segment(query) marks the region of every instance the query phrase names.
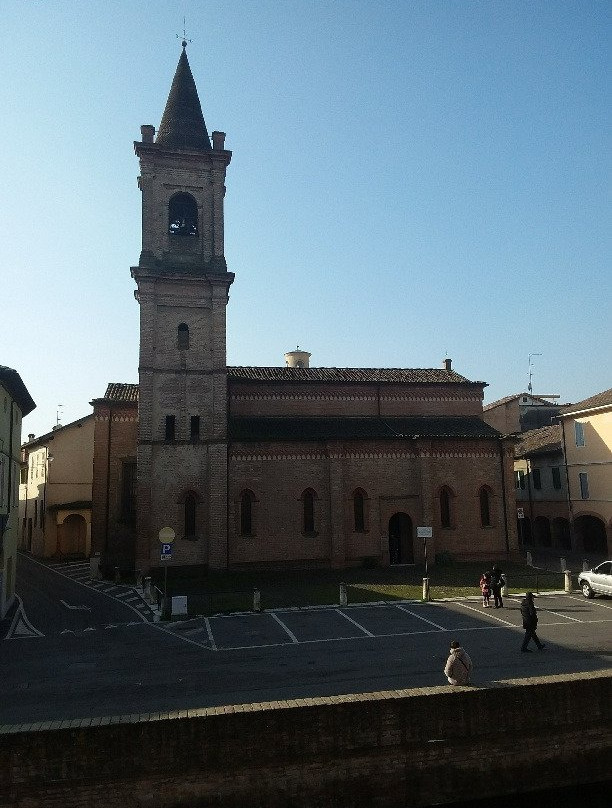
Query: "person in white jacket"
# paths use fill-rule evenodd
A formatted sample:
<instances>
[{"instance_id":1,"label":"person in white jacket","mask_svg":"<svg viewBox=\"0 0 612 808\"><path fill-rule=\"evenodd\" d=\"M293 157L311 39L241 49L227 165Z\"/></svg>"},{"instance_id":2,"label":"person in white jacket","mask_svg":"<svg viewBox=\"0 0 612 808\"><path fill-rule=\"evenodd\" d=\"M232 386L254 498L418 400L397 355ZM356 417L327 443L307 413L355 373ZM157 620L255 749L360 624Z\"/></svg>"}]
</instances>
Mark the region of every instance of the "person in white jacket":
<instances>
[{"instance_id":1,"label":"person in white jacket","mask_svg":"<svg viewBox=\"0 0 612 808\"><path fill-rule=\"evenodd\" d=\"M458 641L452 641L450 645L450 653L443 672L452 686L470 684L471 675L473 666L470 658L466 651L463 649Z\"/></svg>"}]
</instances>

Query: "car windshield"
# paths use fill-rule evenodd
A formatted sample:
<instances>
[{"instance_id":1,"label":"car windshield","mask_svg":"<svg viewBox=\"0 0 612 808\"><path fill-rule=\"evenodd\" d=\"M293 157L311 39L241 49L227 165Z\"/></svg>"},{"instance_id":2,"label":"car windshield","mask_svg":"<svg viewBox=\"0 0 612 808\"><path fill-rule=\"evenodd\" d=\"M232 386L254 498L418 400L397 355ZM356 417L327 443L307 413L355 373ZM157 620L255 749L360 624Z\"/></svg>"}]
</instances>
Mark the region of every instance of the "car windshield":
<instances>
[{"instance_id":1,"label":"car windshield","mask_svg":"<svg viewBox=\"0 0 612 808\"><path fill-rule=\"evenodd\" d=\"M607 575L612 574L612 562L608 561L601 564L592 571L599 574L605 574Z\"/></svg>"}]
</instances>

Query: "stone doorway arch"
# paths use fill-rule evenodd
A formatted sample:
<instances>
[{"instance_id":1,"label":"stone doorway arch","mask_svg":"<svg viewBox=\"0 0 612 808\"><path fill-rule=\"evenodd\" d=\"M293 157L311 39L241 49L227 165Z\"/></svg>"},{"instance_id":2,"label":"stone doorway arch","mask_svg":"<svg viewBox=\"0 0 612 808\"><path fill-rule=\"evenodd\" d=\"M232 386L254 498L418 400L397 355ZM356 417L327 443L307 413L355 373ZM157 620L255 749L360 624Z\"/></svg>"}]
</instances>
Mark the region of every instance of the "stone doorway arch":
<instances>
[{"instance_id":1,"label":"stone doorway arch","mask_svg":"<svg viewBox=\"0 0 612 808\"><path fill-rule=\"evenodd\" d=\"M605 555L608 555L608 551L606 531L604 522L596 516L590 515L581 515L576 518L574 522L574 528L578 544L585 552L597 553Z\"/></svg>"},{"instance_id":2,"label":"stone doorway arch","mask_svg":"<svg viewBox=\"0 0 612 808\"><path fill-rule=\"evenodd\" d=\"M389 548L390 564L394 565L401 564L414 564L413 531L412 521L409 515L403 512L397 512L389 519Z\"/></svg>"},{"instance_id":3,"label":"stone doorway arch","mask_svg":"<svg viewBox=\"0 0 612 808\"><path fill-rule=\"evenodd\" d=\"M64 520L62 524L58 525L58 552L63 556L86 556L87 524L85 518L79 514L70 514Z\"/></svg>"}]
</instances>

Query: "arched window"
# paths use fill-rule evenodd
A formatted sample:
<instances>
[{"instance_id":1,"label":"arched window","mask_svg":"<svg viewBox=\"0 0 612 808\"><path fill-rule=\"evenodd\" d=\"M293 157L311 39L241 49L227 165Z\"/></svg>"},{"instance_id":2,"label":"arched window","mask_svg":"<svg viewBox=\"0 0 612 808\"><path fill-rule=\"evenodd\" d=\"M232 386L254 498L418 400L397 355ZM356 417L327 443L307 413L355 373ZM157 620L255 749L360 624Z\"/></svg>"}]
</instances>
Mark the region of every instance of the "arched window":
<instances>
[{"instance_id":1,"label":"arched window","mask_svg":"<svg viewBox=\"0 0 612 808\"><path fill-rule=\"evenodd\" d=\"M169 232L171 235L190 236L198 236L198 212L196 200L191 195L184 193L179 193L170 198L169 209Z\"/></svg>"},{"instance_id":2,"label":"arched window","mask_svg":"<svg viewBox=\"0 0 612 808\"><path fill-rule=\"evenodd\" d=\"M453 496L451 490L445 486L440 490L439 497L440 519L440 523L443 528L452 528L452 498Z\"/></svg>"},{"instance_id":3,"label":"arched window","mask_svg":"<svg viewBox=\"0 0 612 808\"><path fill-rule=\"evenodd\" d=\"M196 514L197 500L195 494L191 493L186 493L184 500L184 534L186 539L196 539Z\"/></svg>"},{"instance_id":4,"label":"arched window","mask_svg":"<svg viewBox=\"0 0 612 808\"><path fill-rule=\"evenodd\" d=\"M303 506L303 532L306 534L315 534L315 504L316 494L312 489L308 489L303 492L302 498Z\"/></svg>"},{"instance_id":5,"label":"arched window","mask_svg":"<svg viewBox=\"0 0 612 808\"><path fill-rule=\"evenodd\" d=\"M181 323L178 327L177 332L177 345L178 349L182 350L189 349L189 328L185 323Z\"/></svg>"},{"instance_id":6,"label":"arched window","mask_svg":"<svg viewBox=\"0 0 612 808\"><path fill-rule=\"evenodd\" d=\"M242 492L240 499L240 535L245 536L250 536L254 534L253 525L253 505L255 498L253 492L246 490Z\"/></svg>"},{"instance_id":7,"label":"arched window","mask_svg":"<svg viewBox=\"0 0 612 808\"><path fill-rule=\"evenodd\" d=\"M361 489L356 489L353 496L354 532L365 532L366 528L366 493Z\"/></svg>"},{"instance_id":8,"label":"arched window","mask_svg":"<svg viewBox=\"0 0 612 808\"><path fill-rule=\"evenodd\" d=\"M482 526L487 527L491 526L491 511L490 492L486 487L482 487L479 492L480 516Z\"/></svg>"}]
</instances>

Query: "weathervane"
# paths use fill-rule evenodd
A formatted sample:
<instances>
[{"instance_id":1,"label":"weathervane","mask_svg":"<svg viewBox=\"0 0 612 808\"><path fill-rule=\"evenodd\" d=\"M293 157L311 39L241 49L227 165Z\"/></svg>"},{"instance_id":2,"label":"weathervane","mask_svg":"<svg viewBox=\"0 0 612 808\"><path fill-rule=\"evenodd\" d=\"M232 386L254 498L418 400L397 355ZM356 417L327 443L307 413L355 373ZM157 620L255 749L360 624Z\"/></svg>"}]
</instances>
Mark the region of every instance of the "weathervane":
<instances>
[{"instance_id":1,"label":"weathervane","mask_svg":"<svg viewBox=\"0 0 612 808\"><path fill-rule=\"evenodd\" d=\"M186 48L187 44L192 42L192 40L186 38L185 16L184 18L183 16L183 31L182 38L180 34L176 34L176 38L182 39L182 43L181 43L183 48Z\"/></svg>"}]
</instances>

